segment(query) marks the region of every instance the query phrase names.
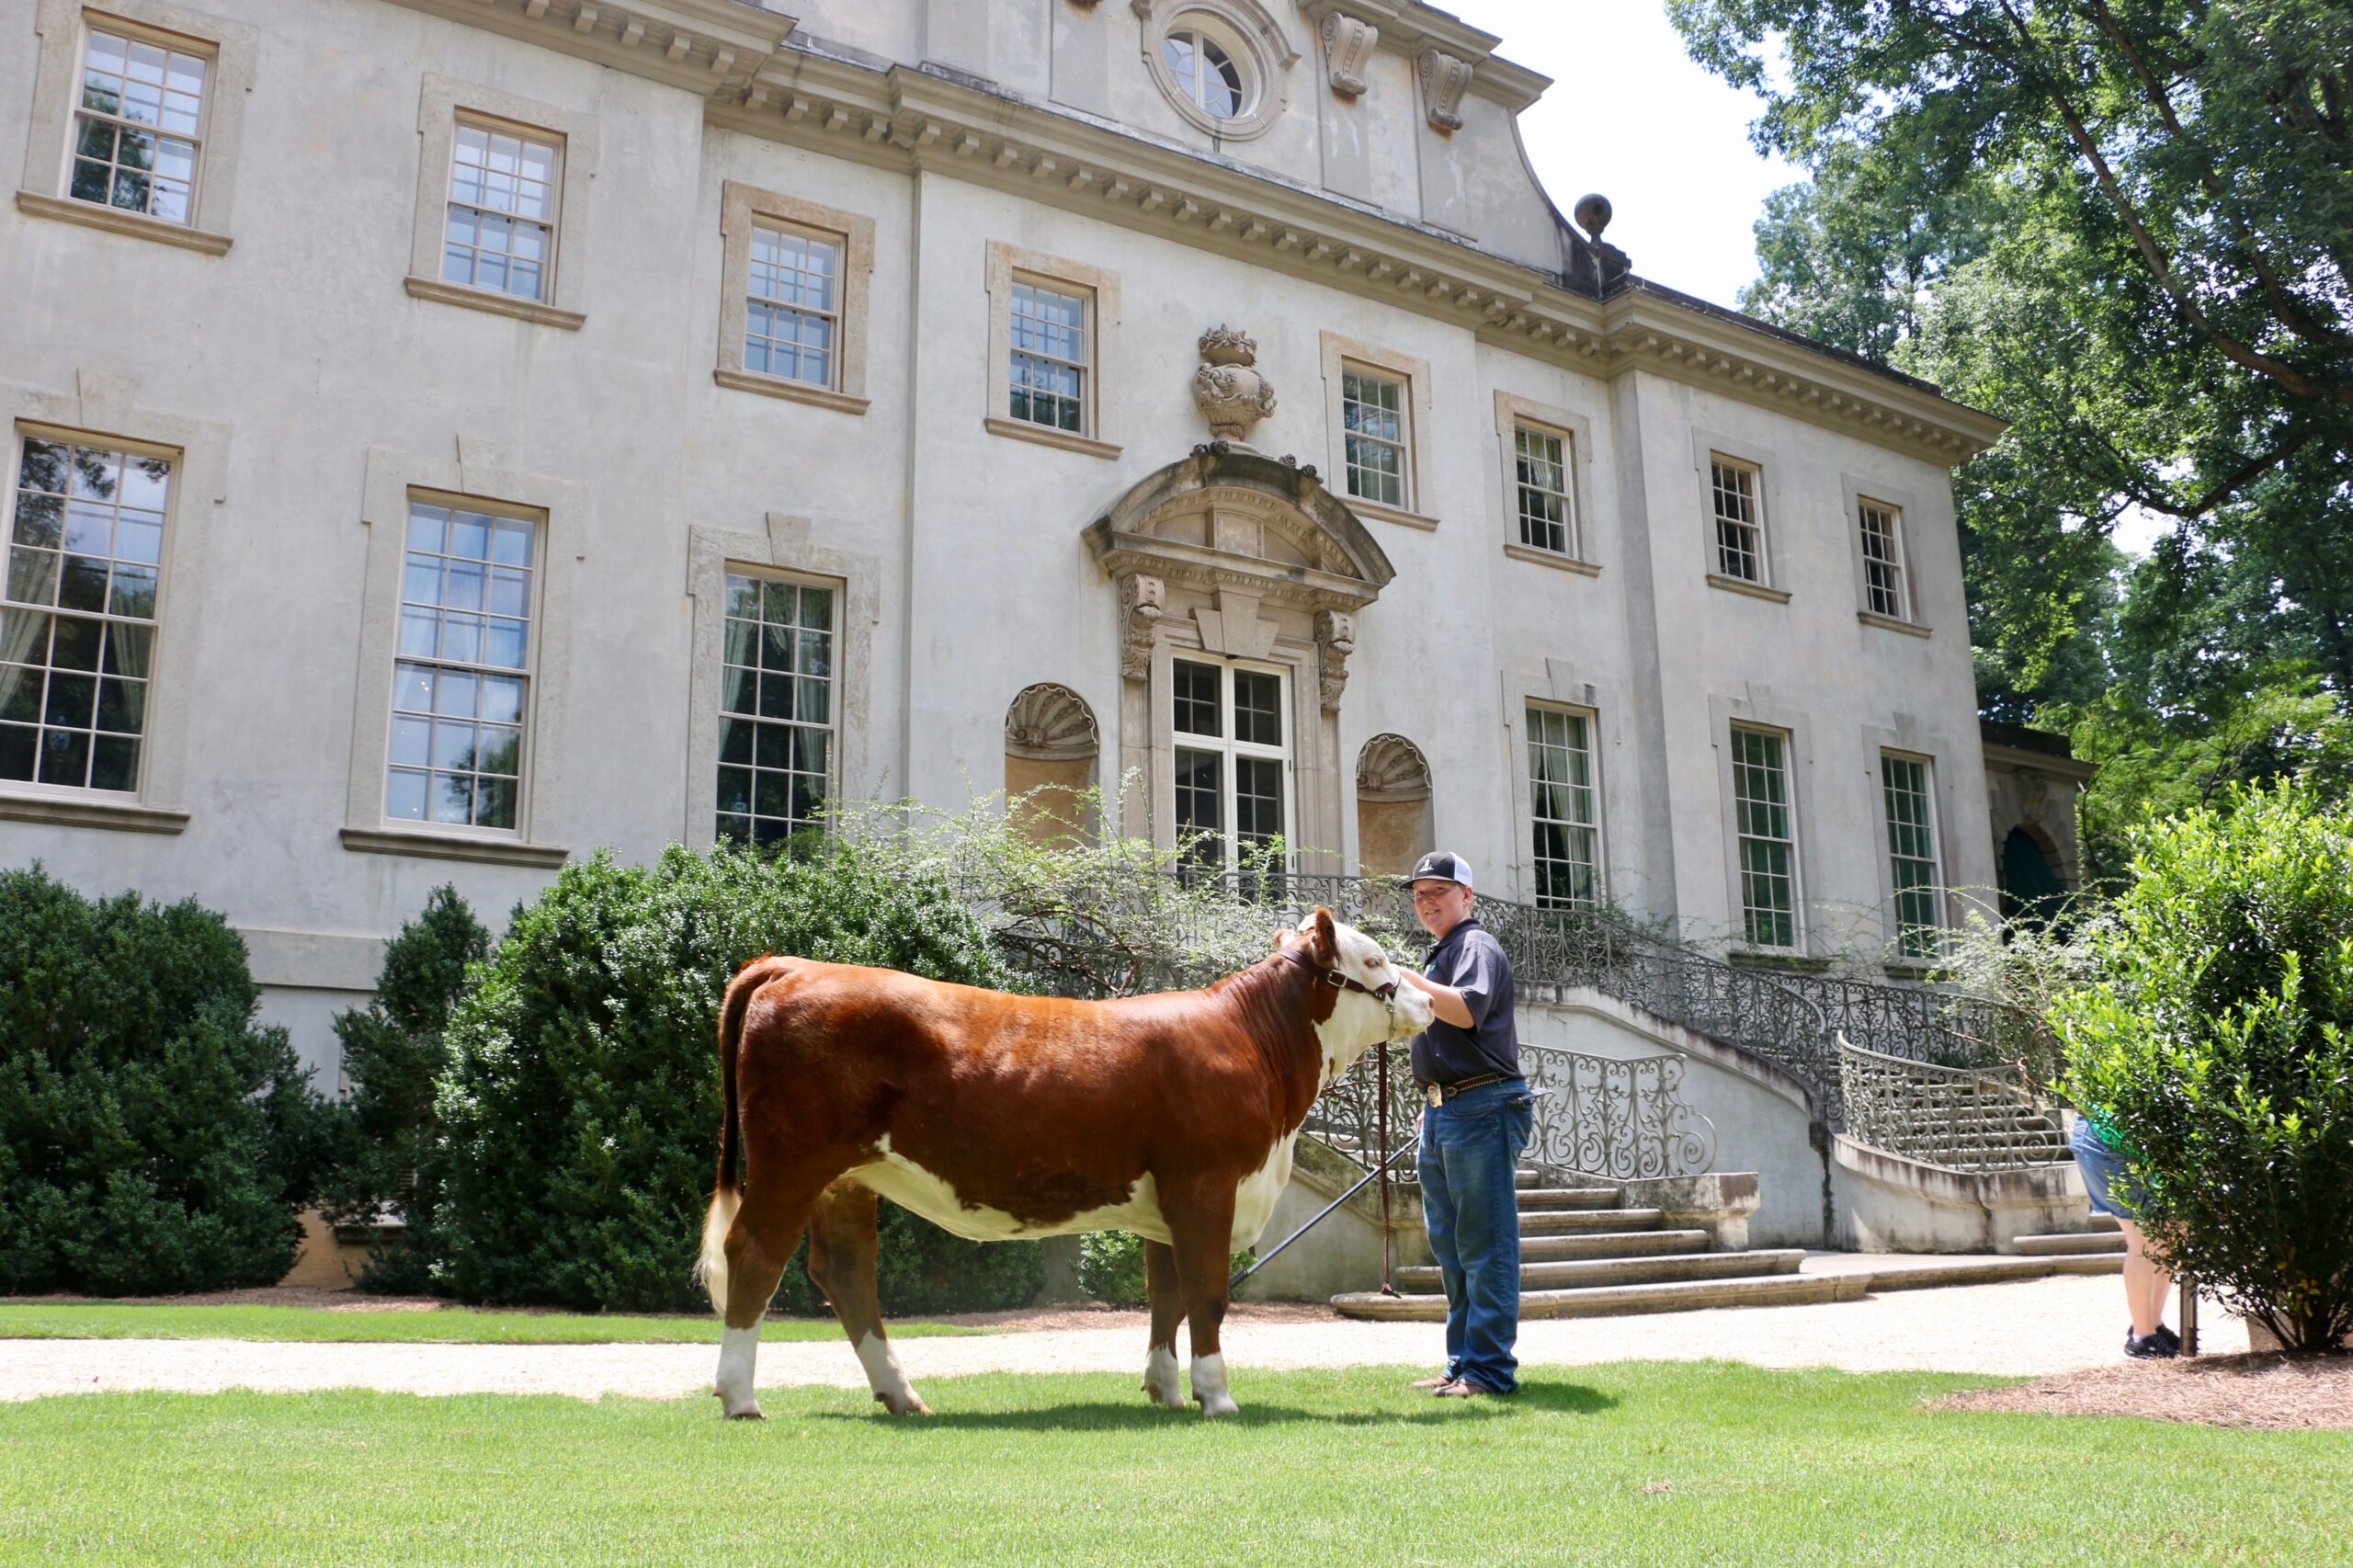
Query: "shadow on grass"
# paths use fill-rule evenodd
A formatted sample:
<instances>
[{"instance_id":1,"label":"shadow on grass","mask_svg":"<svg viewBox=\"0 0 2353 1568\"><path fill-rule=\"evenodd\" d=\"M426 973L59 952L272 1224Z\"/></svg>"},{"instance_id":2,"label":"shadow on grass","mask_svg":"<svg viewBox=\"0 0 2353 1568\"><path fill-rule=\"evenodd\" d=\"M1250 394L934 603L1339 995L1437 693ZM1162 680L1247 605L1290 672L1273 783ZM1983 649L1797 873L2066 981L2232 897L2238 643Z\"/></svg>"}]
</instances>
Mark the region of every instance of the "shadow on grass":
<instances>
[{"instance_id":1,"label":"shadow on grass","mask_svg":"<svg viewBox=\"0 0 2353 1568\"><path fill-rule=\"evenodd\" d=\"M1333 1428L1403 1425L1428 1426L1516 1417L1533 1412L1587 1416L1616 1407L1618 1399L1578 1383L1525 1382L1516 1396L1443 1401L1401 1389L1397 1406L1342 1412L1308 1410L1285 1405L1244 1403L1238 1415L1218 1423L1246 1427L1311 1424ZM904 1430L1103 1431L1157 1430L1203 1422L1197 1411L1176 1412L1146 1403L1139 1394L1134 1402L1086 1401L1027 1410L980 1412L936 1409L930 1416L894 1421L878 1410L814 1412L815 1420L879 1422Z\"/></svg>"}]
</instances>

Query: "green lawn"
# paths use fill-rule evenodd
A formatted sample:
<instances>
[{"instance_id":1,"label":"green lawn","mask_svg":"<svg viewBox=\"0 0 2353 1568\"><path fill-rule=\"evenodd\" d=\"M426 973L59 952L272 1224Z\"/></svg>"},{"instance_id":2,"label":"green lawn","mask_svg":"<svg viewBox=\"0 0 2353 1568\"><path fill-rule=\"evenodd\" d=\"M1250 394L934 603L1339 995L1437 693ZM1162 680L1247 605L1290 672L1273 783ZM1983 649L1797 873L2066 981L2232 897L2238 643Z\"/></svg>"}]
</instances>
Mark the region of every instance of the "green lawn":
<instances>
[{"instance_id":1,"label":"green lawn","mask_svg":"<svg viewBox=\"0 0 2353 1568\"><path fill-rule=\"evenodd\" d=\"M717 1316L585 1315L445 1308L430 1311L346 1311L276 1305L194 1305L0 1301L0 1338L222 1338L272 1341L534 1344L621 1343L718 1343L722 1327ZM843 1331L831 1320L769 1319L762 1325L765 1341L841 1339ZM986 1330L911 1321L889 1325L893 1335L913 1336L979 1334Z\"/></svg>"},{"instance_id":2,"label":"green lawn","mask_svg":"<svg viewBox=\"0 0 2353 1568\"><path fill-rule=\"evenodd\" d=\"M1991 1380L1912 1374L1793 1373L1711 1362L1540 1370L1518 1401L1441 1403L1404 1391L1405 1369L1236 1374L1242 1417L1223 1424L1146 1408L1130 1375L995 1376L925 1382L936 1417L890 1421L858 1390L770 1391L766 1425L722 1422L712 1403L366 1394L83 1395L0 1407L0 1562L853 1562L1617 1563L2327 1562L2353 1555L2353 1435L2242 1433L2124 1420L1927 1412L1923 1400Z\"/></svg>"}]
</instances>

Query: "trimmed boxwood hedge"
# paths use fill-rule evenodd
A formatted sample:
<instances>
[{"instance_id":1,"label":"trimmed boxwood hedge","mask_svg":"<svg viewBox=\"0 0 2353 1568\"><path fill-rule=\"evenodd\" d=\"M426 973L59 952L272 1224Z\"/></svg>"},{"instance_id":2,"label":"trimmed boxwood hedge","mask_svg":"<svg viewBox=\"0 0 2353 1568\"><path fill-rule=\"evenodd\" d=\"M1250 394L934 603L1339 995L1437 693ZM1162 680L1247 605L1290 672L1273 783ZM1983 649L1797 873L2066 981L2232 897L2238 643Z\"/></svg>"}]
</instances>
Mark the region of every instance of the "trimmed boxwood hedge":
<instances>
[{"instance_id":1,"label":"trimmed boxwood hedge","mask_svg":"<svg viewBox=\"0 0 2353 1568\"><path fill-rule=\"evenodd\" d=\"M136 892L90 901L34 868L0 872L0 1293L157 1294L275 1284L292 1265L301 1234L296 1217L329 1153L337 1117L312 1090L281 1029L254 1025L257 996L242 939L221 916L191 903L144 904Z\"/></svg>"}]
</instances>

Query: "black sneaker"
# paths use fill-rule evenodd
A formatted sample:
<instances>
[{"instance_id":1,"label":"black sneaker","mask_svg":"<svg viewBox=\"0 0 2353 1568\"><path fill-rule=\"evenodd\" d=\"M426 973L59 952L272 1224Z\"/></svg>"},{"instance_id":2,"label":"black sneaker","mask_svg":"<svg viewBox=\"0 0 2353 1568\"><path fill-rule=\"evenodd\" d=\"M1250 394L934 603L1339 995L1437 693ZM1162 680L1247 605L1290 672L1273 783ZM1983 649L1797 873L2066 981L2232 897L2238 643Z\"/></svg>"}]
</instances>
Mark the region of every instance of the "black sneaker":
<instances>
[{"instance_id":1,"label":"black sneaker","mask_svg":"<svg viewBox=\"0 0 2353 1568\"><path fill-rule=\"evenodd\" d=\"M2175 1355L2178 1356L2182 1343L2178 1335L2168 1327L2161 1324L2151 1336L2164 1340Z\"/></svg>"},{"instance_id":2,"label":"black sneaker","mask_svg":"<svg viewBox=\"0 0 2353 1568\"><path fill-rule=\"evenodd\" d=\"M2128 1332L2124 1346L2125 1356L2134 1358L2174 1358L2177 1354L2177 1348L2155 1333L2143 1337Z\"/></svg>"}]
</instances>

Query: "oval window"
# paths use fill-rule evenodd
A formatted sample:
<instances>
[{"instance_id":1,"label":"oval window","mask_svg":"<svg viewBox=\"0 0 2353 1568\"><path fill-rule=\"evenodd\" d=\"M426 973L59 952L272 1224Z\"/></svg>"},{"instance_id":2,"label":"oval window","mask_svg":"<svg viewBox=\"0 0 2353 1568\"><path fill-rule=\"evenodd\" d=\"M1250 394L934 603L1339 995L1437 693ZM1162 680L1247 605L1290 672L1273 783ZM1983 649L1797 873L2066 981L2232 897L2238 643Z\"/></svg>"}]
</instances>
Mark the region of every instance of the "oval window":
<instances>
[{"instance_id":1,"label":"oval window","mask_svg":"<svg viewBox=\"0 0 2353 1568\"><path fill-rule=\"evenodd\" d=\"M1213 119L1231 119L1243 115L1246 99L1245 80L1242 68L1219 42L1199 31L1188 29L1168 33L1164 43L1164 61L1181 95Z\"/></svg>"}]
</instances>

